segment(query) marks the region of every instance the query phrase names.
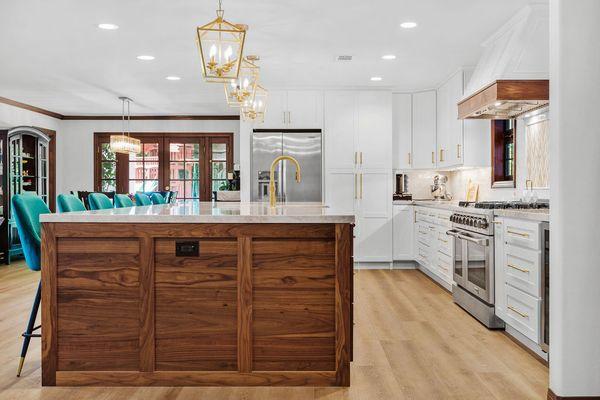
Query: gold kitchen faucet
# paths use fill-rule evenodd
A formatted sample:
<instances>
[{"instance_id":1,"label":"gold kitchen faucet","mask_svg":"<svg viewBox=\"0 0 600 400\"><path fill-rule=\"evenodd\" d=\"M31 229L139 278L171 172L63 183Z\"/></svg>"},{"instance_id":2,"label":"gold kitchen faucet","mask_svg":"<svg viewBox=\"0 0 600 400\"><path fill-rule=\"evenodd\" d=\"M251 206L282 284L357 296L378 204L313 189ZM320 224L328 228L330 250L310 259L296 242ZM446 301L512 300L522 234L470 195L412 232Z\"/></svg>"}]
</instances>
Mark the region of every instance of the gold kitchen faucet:
<instances>
[{"instance_id":1,"label":"gold kitchen faucet","mask_svg":"<svg viewBox=\"0 0 600 400\"><path fill-rule=\"evenodd\" d=\"M296 170L296 180L299 184L301 181L301 168L297 160L290 156L278 156L272 163L270 168L269 185L269 198L271 207L275 207L276 203L275 184L275 168L278 162L285 160L290 160L295 164Z\"/></svg>"}]
</instances>

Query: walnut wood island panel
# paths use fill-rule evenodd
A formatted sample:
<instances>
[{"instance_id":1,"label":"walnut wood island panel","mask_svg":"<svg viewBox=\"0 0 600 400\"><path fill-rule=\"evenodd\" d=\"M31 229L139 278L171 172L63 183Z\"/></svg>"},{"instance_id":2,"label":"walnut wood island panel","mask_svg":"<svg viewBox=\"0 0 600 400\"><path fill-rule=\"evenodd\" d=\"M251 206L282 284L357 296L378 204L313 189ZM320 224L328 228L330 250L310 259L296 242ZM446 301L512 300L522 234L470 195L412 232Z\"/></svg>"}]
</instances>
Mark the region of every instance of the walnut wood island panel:
<instances>
[{"instance_id":1,"label":"walnut wood island panel","mask_svg":"<svg viewBox=\"0 0 600 400\"><path fill-rule=\"evenodd\" d=\"M195 386L349 386L352 351L352 234L354 217L317 205L288 204L272 208L261 203L187 203L49 215L42 216L42 385L47 386Z\"/></svg>"}]
</instances>

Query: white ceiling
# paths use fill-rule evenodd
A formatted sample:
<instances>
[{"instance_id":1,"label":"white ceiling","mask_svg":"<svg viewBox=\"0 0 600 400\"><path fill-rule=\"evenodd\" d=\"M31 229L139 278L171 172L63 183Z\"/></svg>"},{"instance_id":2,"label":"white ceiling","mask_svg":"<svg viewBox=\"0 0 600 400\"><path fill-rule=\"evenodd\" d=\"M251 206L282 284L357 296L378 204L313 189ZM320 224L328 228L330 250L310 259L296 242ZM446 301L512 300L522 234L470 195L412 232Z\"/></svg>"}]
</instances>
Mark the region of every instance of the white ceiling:
<instances>
[{"instance_id":1,"label":"white ceiling","mask_svg":"<svg viewBox=\"0 0 600 400\"><path fill-rule=\"evenodd\" d=\"M120 106L117 96L126 95L136 101L131 111L135 114L236 114L225 105L222 86L203 83L195 40L195 27L213 19L218 0L0 0L0 95L67 115L120 114ZM226 20L250 25L246 45L246 54L260 54L263 82L267 88L347 87L392 88L403 90L416 90L434 87L460 66L475 65L482 51L480 44L530 0L223 0ZM97 29L97 23L112 22L120 26L115 32ZM419 22L418 28L410 30L401 29L398 24L408 20ZM343 64L335 62L336 55L354 55L354 62ZM151 54L157 58L145 63L136 59L139 54ZM389 53L398 55L395 61L382 61L380 56ZM182 76L182 81L173 82L163 79L168 75ZM370 82L369 78L375 75L383 77L382 82Z\"/></svg>"}]
</instances>

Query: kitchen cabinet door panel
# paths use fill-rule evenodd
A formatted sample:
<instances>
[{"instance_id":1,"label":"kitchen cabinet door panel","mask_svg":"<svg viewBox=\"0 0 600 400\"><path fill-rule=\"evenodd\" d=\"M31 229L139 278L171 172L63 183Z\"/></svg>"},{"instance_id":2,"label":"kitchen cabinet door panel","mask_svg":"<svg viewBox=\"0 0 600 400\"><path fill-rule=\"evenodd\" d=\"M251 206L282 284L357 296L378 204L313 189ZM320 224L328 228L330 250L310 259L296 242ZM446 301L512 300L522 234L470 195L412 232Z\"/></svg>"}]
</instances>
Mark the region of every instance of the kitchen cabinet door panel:
<instances>
[{"instance_id":1,"label":"kitchen cabinet door panel","mask_svg":"<svg viewBox=\"0 0 600 400\"><path fill-rule=\"evenodd\" d=\"M413 246L414 218L413 207L409 205L393 205L393 259L400 261L414 260L413 252L414 254Z\"/></svg>"},{"instance_id":2,"label":"kitchen cabinet door panel","mask_svg":"<svg viewBox=\"0 0 600 400\"><path fill-rule=\"evenodd\" d=\"M436 91L428 91L413 94L413 168L426 169L435 168L437 160L436 151Z\"/></svg>"},{"instance_id":3,"label":"kitchen cabinet door panel","mask_svg":"<svg viewBox=\"0 0 600 400\"><path fill-rule=\"evenodd\" d=\"M319 91L288 91L287 96L287 128L292 129L314 129L321 128L323 124L323 94Z\"/></svg>"},{"instance_id":4,"label":"kitchen cabinet door panel","mask_svg":"<svg viewBox=\"0 0 600 400\"><path fill-rule=\"evenodd\" d=\"M394 169L410 169L412 166L412 94L393 94L393 116L392 120L393 134L393 165Z\"/></svg>"},{"instance_id":5,"label":"kitchen cabinet door panel","mask_svg":"<svg viewBox=\"0 0 600 400\"><path fill-rule=\"evenodd\" d=\"M358 125L357 98L355 92L328 92L325 94L324 119L325 161L325 165L327 169L354 169L357 162L357 131Z\"/></svg>"},{"instance_id":6,"label":"kitchen cabinet door panel","mask_svg":"<svg viewBox=\"0 0 600 400\"><path fill-rule=\"evenodd\" d=\"M287 128L287 119L286 115L287 107L287 91L270 91L269 94L267 107L266 109L264 122L260 124L255 124L255 128L262 129L280 129Z\"/></svg>"},{"instance_id":7,"label":"kitchen cabinet door panel","mask_svg":"<svg viewBox=\"0 0 600 400\"><path fill-rule=\"evenodd\" d=\"M328 172L326 176L326 205L342 212L355 213L355 203L357 196L357 183L358 175L351 171L343 171L339 172Z\"/></svg>"},{"instance_id":8,"label":"kitchen cabinet door panel","mask_svg":"<svg viewBox=\"0 0 600 400\"><path fill-rule=\"evenodd\" d=\"M359 217L357 221L358 232L356 240L355 255L355 261L360 262L392 262L392 223L391 218L365 218Z\"/></svg>"},{"instance_id":9,"label":"kitchen cabinet door panel","mask_svg":"<svg viewBox=\"0 0 600 400\"><path fill-rule=\"evenodd\" d=\"M360 168L367 169L391 169L392 165L392 117L391 94L387 92L359 92L358 97L358 138L359 162Z\"/></svg>"}]
</instances>

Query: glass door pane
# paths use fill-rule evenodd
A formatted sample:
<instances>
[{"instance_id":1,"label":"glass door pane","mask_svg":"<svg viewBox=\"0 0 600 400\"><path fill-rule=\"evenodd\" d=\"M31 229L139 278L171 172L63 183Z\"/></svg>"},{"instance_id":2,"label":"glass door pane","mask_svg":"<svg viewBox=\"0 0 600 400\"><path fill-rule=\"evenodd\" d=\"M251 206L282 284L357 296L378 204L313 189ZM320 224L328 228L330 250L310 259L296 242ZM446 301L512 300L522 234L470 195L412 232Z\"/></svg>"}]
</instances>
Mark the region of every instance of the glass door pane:
<instances>
[{"instance_id":1,"label":"glass door pane","mask_svg":"<svg viewBox=\"0 0 600 400\"><path fill-rule=\"evenodd\" d=\"M230 144L228 140L218 139L212 139L210 149L210 163L209 167L210 169L211 191L214 192L224 190L228 190L228 182L227 178L228 168L228 156L230 149Z\"/></svg>"},{"instance_id":2,"label":"glass door pane","mask_svg":"<svg viewBox=\"0 0 600 400\"><path fill-rule=\"evenodd\" d=\"M168 144L168 173L165 175L169 178L167 184L172 192L177 192L176 198L184 200L204 200L202 194L202 172L201 174L203 155L203 138L175 138L167 140Z\"/></svg>"},{"instance_id":3,"label":"glass door pane","mask_svg":"<svg viewBox=\"0 0 600 400\"><path fill-rule=\"evenodd\" d=\"M467 248L468 263L467 268L467 277L468 281L477 287L487 292L486 273L486 247L482 245L479 245L466 240Z\"/></svg>"},{"instance_id":4,"label":"glass door pane","mask_svg":"<svg viewBox=\"0 0 600 400\"><path fill-rule=\"evenodd\" d=\"M137 192L151 192L160 191L160 154L161 144L159 139L149 138L143 138L142 148L140 152L136 154L130 154L128 158L128 189L129 193L133 194Z\"/></svg>"}]
</instances>

